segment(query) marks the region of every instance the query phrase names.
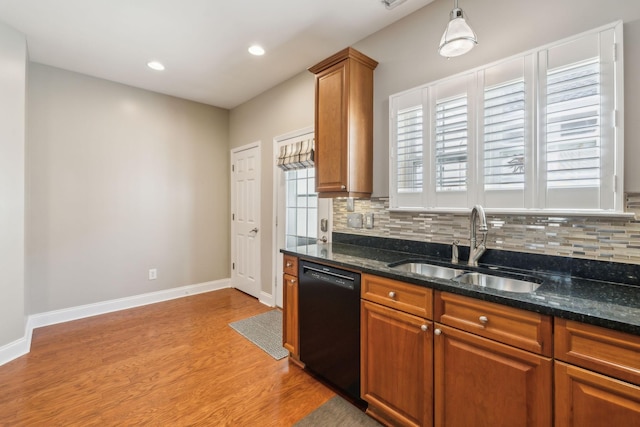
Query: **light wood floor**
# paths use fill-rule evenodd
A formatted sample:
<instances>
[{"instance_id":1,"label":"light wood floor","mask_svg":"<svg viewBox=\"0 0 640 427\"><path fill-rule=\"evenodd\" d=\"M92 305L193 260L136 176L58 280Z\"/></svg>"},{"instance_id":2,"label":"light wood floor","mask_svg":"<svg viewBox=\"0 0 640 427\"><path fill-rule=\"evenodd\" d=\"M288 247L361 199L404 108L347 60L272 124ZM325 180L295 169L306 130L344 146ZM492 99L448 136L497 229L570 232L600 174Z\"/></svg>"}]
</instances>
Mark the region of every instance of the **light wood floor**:
<instances>
[{"instance_id":1,"label":"light wood floor","mask_svg":"<svg viewBox=\"0 0 640 427\"><path fill-rule=\"evenodd\" d=\"M47 327L34 330L31 353L0 367L0 426L113 426L142 425L165 426L203 425L210 426L290 426L336 394L285 358L278 362L230 328L228 323L270 310L253 298L232 288L203 294Z\"/></svg>"}]
</instances>

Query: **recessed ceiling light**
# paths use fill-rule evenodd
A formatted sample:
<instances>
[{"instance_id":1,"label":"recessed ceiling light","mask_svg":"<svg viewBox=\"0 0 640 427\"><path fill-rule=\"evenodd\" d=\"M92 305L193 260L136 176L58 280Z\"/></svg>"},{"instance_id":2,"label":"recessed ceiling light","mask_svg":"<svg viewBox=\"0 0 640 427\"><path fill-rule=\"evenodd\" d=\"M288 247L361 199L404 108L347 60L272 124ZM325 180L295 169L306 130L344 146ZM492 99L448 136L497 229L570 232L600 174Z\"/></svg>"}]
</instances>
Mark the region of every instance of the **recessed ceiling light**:
<instances>
[{"instance_id":1,"label":"recessed ceiling light","mask_svg":"<svg viewBox=\"0 0 640 427\"><path fill-rule=\"evenodd\" d=\"M161 71L165 70L165 66L161 63L157 61L151 61L147 63L147 66L152 69L157 71Z\"/></svg>"},{"instance_id":2,"label":"recessed ceiling light","mask_svg":"<svg viewBox=\"0 0 640 427\"><path fill-rule=\"evenodd\" d=\"M252 45L248 50L252 55L259 56L264 55L265 51L261 46L257 45Z\"/></svg>"}]
</instances>

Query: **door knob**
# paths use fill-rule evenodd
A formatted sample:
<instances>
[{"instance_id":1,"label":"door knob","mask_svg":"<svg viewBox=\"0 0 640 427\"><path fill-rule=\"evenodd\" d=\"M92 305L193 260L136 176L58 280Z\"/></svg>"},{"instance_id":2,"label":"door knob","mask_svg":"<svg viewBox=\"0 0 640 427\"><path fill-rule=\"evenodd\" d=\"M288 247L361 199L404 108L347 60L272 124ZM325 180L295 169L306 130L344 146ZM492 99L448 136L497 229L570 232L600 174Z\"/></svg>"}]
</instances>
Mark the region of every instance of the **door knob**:
<instances>
[{"instance_id":1,"label":"door knob","mask_svg":"<svg viewBox=\"0 0 640 427\"><path fill-rule=\"evenodd\" d=\"M258 232L258 228L257 227L250 230L250 232L258 233L256 232Z\"/></svg>"}]
</instances>

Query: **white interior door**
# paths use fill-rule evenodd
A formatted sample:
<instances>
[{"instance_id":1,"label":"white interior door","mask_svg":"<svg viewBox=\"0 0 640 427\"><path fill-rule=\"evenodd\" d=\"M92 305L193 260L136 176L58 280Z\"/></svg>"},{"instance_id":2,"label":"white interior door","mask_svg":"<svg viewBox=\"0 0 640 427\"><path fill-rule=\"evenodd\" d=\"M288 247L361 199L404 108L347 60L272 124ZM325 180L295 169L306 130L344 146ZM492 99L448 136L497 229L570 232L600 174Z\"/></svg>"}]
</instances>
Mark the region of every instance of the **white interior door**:
<instances>
[{"instance_id":1,"label":"white interior door","mask_svg":"<svg viewBox=\"0 0 640 427\"><path fill-rule=\"evenodd\" d=\"M260 223L260 144L256 143L233 150L231 154L232 176L231 206L232 210L232 266L231 283L233 287L259 299L260 289Z\"/></svg>"}]
</instances>

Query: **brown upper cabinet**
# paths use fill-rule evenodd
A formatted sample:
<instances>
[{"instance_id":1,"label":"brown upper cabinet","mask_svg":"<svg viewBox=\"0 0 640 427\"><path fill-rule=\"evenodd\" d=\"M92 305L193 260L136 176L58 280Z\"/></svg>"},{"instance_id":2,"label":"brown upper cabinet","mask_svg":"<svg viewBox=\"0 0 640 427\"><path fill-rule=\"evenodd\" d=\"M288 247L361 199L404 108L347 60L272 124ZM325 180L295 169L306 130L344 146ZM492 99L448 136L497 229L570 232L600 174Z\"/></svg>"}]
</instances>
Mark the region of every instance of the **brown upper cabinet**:
<instances>
[{"instance_id":1,"label":"brown upper cabinet","mask_svg":"<svg viewBox=\"0 0 640 427\"><path fill-rule=\"evenodd\" d=\"M373 71L379 63L352 48L346 48L312 67L308 70L315 74L315 161L316 187L319 197L345 197L370 198L372 191L373 153Z\"/></svg>"}]
</instances>

